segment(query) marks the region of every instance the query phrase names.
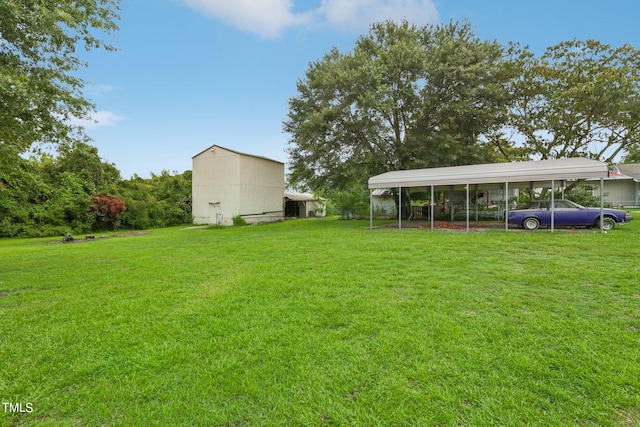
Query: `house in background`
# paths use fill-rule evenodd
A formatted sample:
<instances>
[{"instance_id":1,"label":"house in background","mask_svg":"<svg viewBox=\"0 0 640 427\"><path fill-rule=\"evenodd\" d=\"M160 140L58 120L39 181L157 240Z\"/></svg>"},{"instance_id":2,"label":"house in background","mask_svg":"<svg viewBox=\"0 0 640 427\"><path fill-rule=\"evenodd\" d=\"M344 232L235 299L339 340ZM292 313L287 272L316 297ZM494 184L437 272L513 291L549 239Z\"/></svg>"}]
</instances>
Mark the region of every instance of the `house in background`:
<instances>
[{"instance_id":1,"label":"house in background","mask_svg":"<svg viewBox=\"0 0 640 427\"><path fill-rule=\"evenodd\" d=\"M295 217L299 218L314 217L324 217L326 214L326 199L317 197L310 193L304 193L284 192L285 208L285 217Z\"/></svg>"},{"instance_id":2,"label":"house in background","mask_svg":"<svg viewBox=\"0 0 640 427\"><path fill-rule=\"evenodd\" d=\"M636 207L640 206L640 164L619 164L609 173L609 177L604 179L603 185L604 189L603 201L612 206L621 207ZM598 186L594 186L593 194L597 197L600 195Z\"/></svg>"},{"instance_id":3,"label":"house in background","mask_svg":"<svg viewBox=\"0 0 640 427\"><path fill-rule=\"evenodd\" d=\"M193 174L192 193L192 201L193 223L201 224L233 225L233 217L240 216L249 224L272 222L283 219L284 170L284 163L259 156L237 152L217 145L213 145L192 157Z\"/></svg>"}]
</instances>

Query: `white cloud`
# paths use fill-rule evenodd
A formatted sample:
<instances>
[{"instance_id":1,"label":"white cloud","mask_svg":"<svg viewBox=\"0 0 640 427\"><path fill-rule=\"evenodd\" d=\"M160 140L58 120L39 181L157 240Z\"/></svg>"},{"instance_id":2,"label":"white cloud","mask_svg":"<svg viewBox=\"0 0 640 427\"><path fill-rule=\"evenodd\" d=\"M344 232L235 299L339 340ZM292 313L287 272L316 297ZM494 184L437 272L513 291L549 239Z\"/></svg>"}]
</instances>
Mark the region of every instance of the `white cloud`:
<instances>
[{"instance_id":1,"label":"white cloud","mask_svg":"<svg viewBox=\"0 0 640 427\"><path fill-rule=\"evenodd\" d=\"M310 15L306 13L300 14L295 14L291 12L294 0L183 0L186 4L194 9L209 15L219 18L232 25L268 38L277 37L285 28L306 23L310 21Z\"/></svg>"},{"instance_id":2,"label":"white cloud","mask_svg":"<svg viewBox=\"0 0 640 427\"><path fill-rule=\"evenodd\" d=\"M438 22L438 14L433 0L323 0L317 9L300 13L293 13L294 0L182 0L189 6L198 11L222 20L236 27L259 35L266 38L278 37L285 28L307 25L324 25L345 30L364 31L374 22L389 20L398 21L404 19L417 24L434 24ZM308 0L295 0L301 2Z\"/></svg>"},{"instance_id":3,"label":"white cloud","mask_svg":"<svg viewBox=\"0 0 640 427\"><path fill-rule=\"evenodd\" d=\"M345 29L366 30L371 23L389 20L396 21L405 20L418 24L434 24L438 22L438 15L435 5L432 0L323 0L319 12L327 23L331 26Z\"/></svg>"},{"instance_id":4,"label":"white cloud","mask_svg":"<svg viewBox=\"0 0 640 427\"><path fill-rule=\"evenodd\" d=\"M86 129L95 129L99 127L112 126L124 119L124 117L109 111L102 110L91 113L89 117L80 119L81 118L74 118L69 121L71 125L84 127L82 128Z\"/></svg>"},{"instance_id":5,"label":"white cloud","mask_svg":"<svg viewBox=\"0 0 640 427\"><path fill-rule=\"evenodd\" d=\"M96 97L102 97L116 89L114 86L103 84L90 84L85 87L84 91L87 96L91 98Z\"/></svg>"}]
</instances>

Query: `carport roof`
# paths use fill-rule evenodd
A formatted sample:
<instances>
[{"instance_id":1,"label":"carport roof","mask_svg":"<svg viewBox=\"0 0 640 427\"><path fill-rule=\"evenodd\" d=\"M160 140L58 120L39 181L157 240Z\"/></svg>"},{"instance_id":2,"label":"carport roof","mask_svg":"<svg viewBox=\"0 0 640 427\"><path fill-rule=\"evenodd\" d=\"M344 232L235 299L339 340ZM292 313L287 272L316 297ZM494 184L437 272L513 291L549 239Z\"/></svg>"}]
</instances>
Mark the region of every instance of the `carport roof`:
<instances>
[{"instance_id":1,"label":"carport roof","mask_svg":"<svg viewBox=\"0 0 640 427\"><path fill-rule=\"evenodd\" d=\"M592 178L608 178L608 168L606 164L598 161L584 158L567 158L560 159L520 162L486 164L462 166L394 171L381 174L370 178L368 182L369 189L385 188L435 186L469 184L518 183L535 182L557 180L572 180Z\"/></svg>"}]
</instances>

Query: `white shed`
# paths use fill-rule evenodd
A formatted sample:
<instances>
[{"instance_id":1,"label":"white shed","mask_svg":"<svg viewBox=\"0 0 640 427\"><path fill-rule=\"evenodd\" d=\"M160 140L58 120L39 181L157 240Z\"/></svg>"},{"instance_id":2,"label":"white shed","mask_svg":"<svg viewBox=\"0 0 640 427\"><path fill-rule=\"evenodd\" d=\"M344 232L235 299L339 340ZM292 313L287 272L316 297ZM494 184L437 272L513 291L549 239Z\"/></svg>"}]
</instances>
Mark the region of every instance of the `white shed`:
<instances>
[{"instance_id":1,"label":"white shed","mask_svg":"<svg viewBox=\"0 0 640 427\"><path fill-rule=\"evenodd\" d=\"M302 218L311 217L326 217L326 199L319 197L317 197L310 193L306 193L284 192L285 208L285 217L292 217Z\"/></svg>"},{"instance_id":2,"label":"white shed","mask_svg":"<svg viewBox=\"0 0 640 427\"><path fill-rule=\"evenodd\" d=\"M263 157L239 152L216 145L213 145L192 157L193 171L192 196L193 222L197 224L233 225L233 217L240 216L249 224L272 222L283 219L284 163Z\"/></svg>"}]
</instances>

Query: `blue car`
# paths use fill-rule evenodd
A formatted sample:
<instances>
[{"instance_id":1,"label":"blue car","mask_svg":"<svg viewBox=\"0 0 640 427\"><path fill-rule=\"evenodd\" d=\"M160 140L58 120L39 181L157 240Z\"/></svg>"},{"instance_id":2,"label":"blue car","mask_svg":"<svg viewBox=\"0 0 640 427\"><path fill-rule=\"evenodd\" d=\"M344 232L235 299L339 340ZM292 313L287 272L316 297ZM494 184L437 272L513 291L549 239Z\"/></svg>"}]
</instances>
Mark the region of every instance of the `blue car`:
<instances>
[{"instance_id":1,"label":"blue car","mask_svg":"<svg viewBox=\"0 0 640 427\"><path fill-rule=\"evenodd\" d=\"M568 200L554 200L554 207L555 216L554 223L555 226L571 226L600 227L600 208L590 207L585 207ZM542 226L551 226L551 202L548 200L540 200L538 201L532 201L526 209L518 209L510 211L508 215L508 223L518 225L527 230L535 230ZM602 226L604 230L611 230L618 224L622 225L630 222L633 218L629 213L622 210L614 209L604 209L604 217Z\"/></svg>"}]
</instances>

